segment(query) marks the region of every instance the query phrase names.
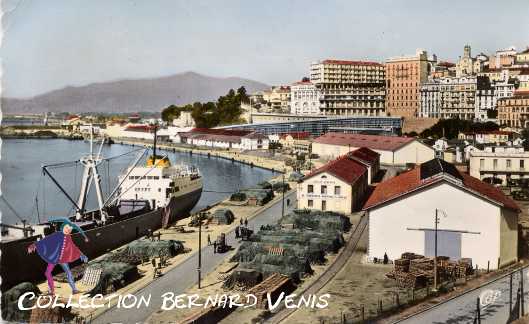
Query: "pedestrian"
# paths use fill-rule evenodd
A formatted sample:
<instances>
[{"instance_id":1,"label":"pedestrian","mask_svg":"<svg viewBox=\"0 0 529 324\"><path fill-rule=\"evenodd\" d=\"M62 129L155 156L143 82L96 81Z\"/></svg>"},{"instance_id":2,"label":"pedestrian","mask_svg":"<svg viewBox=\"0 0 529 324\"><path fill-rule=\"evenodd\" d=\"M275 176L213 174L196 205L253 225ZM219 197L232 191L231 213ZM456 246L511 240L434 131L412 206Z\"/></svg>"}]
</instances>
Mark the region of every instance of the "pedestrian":
<instances>
[{"instance_id":1,"label":"pedestrian","mask_svg":"<svg viewBox=\"0 0 529 324\"><path fill-rule=\"evenodd\" d=\"M241 216L240 220L240 224L242 227L243 223L243 219Z\"/></svg>"},{"instance_id":2,"label":"pedestrian","mask_svg":"<svg viewBox=\"0 0 529 324\"><path fill-rule=\"evenodd\" d=\"M208 233L207 238L207 242L208 246L211 245L210 233L209 235Z\"/></svg>"},{"instance_id":3,"label":"pedestrian","mask_svg":"<svg viewBox=\"0 0 529 324\"><path fill-rule=\"evenodd\" d=\"M245 223L245 227L249 226L248 225L248 221L246 217L244 223Z\"/></svg>"},{"instance_id":4,"label":"pedestrian","mask_svg":"<svg viewBox=\"0 0 529 324\"><path fill-rule=\"evenodd\" d=\"M235 229L235 234L236 238L239 238L239 227L238 225Z\"/></svg>"},{"instance_id":5,"label":"pedestrian","mask_svg":"<svg viewBox=\"0 0 529 324\"><path fill-rule=\"evenodd\" d=\"M214 251L212 252L216 253L217 251L217 243L215 240L213 243L213 249Z\"/></svg>"}]
</instances>

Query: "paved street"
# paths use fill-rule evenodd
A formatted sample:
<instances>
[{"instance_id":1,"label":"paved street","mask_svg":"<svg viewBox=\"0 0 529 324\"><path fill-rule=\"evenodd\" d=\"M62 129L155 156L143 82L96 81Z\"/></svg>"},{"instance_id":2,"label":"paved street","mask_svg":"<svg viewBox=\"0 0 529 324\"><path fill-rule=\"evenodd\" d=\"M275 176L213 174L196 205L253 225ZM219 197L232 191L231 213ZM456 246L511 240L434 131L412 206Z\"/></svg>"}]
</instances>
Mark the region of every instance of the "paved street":
<instances>
[{"instance_id":1,"label":"paved street","mask_svg":"<svg viewBox=\"0 0 529 324\"><path fill-rule=\"evenodd\" d=\"M145 322L150 315L160 309L162 300L160 296L166 292L173 292L175 295L184 293L186 289L197 283L197 273L198 253L195 252L193 255L181 264L139 291L134 295L138 296L152 296L151 302L149 307L145 307L128 309L113 307L93 320L94 323L138 323ZM261 225L274 223L281 217L282 201L278 200L276 203L249 221L249 227L258 230ZM202 250L202 273L204 277L216 267L225 258L227 254L214 254L211 247L206 246ZM291 211L296 204L296 192L294 191L285 196L285 213ZM229 245L236 249L241 244L235 240L234 230L225 235ZM286 199L290 199L290 206L286 205Z\"/></svg>"},{"instance_id":2,"label":"paved street","mask_svg":"<svg viewBox=\"0 0 529 324\"><path fill-rule=\"evenodd\" d=\"M407 324L424 323L472 323L476 315L477 303L477 298L480 297L481 319L481 323L508 323L510 315L510 307L514 309L513 313L517 313L519 304L517 302L517 291L520 286L520 272L513 273L512 298L512 307L511 305L510 280L510 276L503 277L489 284L448 301L417 315L405 320L398 322ZM529 305L529 295L528 291L529 285L528 268L525 268L522 275L523 279L524 293L524 307L526 315Z\"/></svg>"}]
</instances>

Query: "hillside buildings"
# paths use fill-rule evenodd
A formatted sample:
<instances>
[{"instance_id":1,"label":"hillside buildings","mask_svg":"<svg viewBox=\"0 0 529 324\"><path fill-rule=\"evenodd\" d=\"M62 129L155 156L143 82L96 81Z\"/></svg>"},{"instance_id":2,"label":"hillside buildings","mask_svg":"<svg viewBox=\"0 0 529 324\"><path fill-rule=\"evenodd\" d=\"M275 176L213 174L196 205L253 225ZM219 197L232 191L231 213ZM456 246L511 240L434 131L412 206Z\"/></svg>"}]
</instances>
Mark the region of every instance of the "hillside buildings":
<instances>
[{"instance_id":1,"label":"hillside buildings","mask_svg":"<svg viewBox=\"0 0 529 324\"><path fill-rule=\"evenodd\" d=\"M380 155L380 163L388 165L405 165L409 163L421 163L429 160L433 158L435 153L433 148L411 137L383 136L355 134L349 134L329 132L315 139L312 145L312 152L320 156L332 159L363 147L369 148Z\"/></svg>"},{"instance_id":2,"label":"hillside buildings","mask_svg":"<svg viewBox=\"0 0 529 324\"><path fill-rule=\"evenodd\" d=\"M290 109L290 114L303 115L318 115L320 112L320 97L321 93L319 89L311 82L307 80L294 83L290 88L291 92Z\"/></svg>"},{"instance_id":3,"label":"hillside buildings","mask_svg":"<svg viewBox=\"0 0 529 324\"><path fill-rule=\"evenodd\" d=\"M420 88L420 109L418 115L419 118L440 118L441 113L440 106L440 100L439 96L440 90L440 84L439 79L431 79L423 84Z\"/></svg>"},{"instance_id":4,"label":"hillside buildings","mask_svg":"<svg viewBox=\"0 0 529 324\"><path fill-rule=\"evenodd\" d=\"M433 257L435 250L434 222L436 215L439 219L437 237L437 255L448 256L452 259L471 258L473 263L480 268L497 268L517 262L518 242L518 214L520 210L516 203L508 197L500 190L473 177L460 172L452 165L440 159L433 159L378 185L367 201L363 208L367 213L369 223L368 256L371 260L375 258L382 259L385 253L392 260L398 259L403 252L412 252Z\"/></svg>"},{"instance_id":5,"label":"hillside buildings","mask_svg":"<svg viewBox=\"0 0 529 324\"><path fill-rule=\"evenodd\" d=\"M439 81L439 93L440 117L444 119L457 118L470 120L474 119L475 113L476 78L472 76L462 76L464 77L446 78L441 78Z\"/></svg>"},{"instance_id":6,"label":"hillside buildings","mask_svg":"<svg viewBox=\"0 0 529 324\"><path fill-rule=\"evenodd\" d=\"M306 175L298 185L297 195L298 205L298 209L318 209L324 211L330 211L348 214L361 208L368 185L368 170L364 164L347 154L330 162Z\"/></svg>"},{"instance_id":7,"label":"hillside buildings","mask_svg":"<svg viewBox=\"0 0 529 324\"><path fill-rule=\"evenodd\" d=\"M478 144L505 144L509 141L515 140L515 133L510 131L494 130L496 131L485 131L463 132L458 135L458 139L462 140L466 140L473 143Z\"/></svg>"},{"instance_id":8,"label":"hillside buildings","mask_svg":"<svg viewBox=\"0 0 529 324\"><path fill-rule=\"evenodd\" d=\"M333 60L323 60L311 64L310 71L310 80L316 87L320 93L320 110L324 115L367 116L385 116L385 70L383 65L375 62L361 61Z\"/></svg>"},{"instance_id":9,"label":"hillside buildings","mask_svg":"<svg viewBox=\"0 0 529 324\"><path fill-rule=\"evenodd\" d=\"M422 50L417 50L416 55L391 58L386 61L386 99L387 97L386 107L387 113L391 116L400 116L410 118L417 117L420 107L420 94L419 92L421 85L427 81L430 67L427 56L427 52Z\"/></svg>"},{"instance_id":10,"label":"hillside buildings","mask_svg":"<svg viewBox=\"0 0 529 324\"><path fill-rule=\"evenodd\" d=\"M527 125L527 121L529 121L529 91L521 91L515 93L513 97L502 98L498 100L498 120L499 124L510 127L521 128L525 128Z\"/></svg>"},{"instance_id":11,"label":"hillside buildings","mask_svg":"<svg viewBox=\"0 0 529 324\"><path fill-rule=\"evenodd\" d=\"M507 185L508 181L512 179L529 178L529 152L524 151L523 147L507 146L493 146L487 147L483 150L476 150L470 153L470 167L469 171L471 176L491 183L498 184Z\"/></svg>"}]
</instances>

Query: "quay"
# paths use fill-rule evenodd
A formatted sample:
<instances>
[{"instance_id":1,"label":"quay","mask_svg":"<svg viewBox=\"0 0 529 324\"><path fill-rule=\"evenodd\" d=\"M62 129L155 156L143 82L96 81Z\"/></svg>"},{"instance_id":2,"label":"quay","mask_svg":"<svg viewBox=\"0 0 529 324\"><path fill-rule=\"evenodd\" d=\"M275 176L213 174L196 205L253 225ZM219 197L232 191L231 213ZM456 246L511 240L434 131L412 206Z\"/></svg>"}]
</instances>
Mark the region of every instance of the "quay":
<instances>
[{"instance_id":1,"label":"quay","mask_svg":"<svg viewBox=\"0 0 529 324\"><path fill-rule=\"evenodd\" d=\"M112 323L121 322L123 318L127 318L127 322L145 322L154 313L160 309L161 305L161 295L167 292L172 292L175 294L181 294L194 285L197 281L197 276L198 252L195 248L195 252L187 256L187 258L173 261L174 263L170 269L165 271L161 277L150 282L150 278L147 274L143 279L149 279L142 282L143 286L138 283L134 283L116 293L121 294L132 293L138 297L151 295L152 299L150 304L147 308L135 309L112 308L103 310L98 313L92 313L93 323ZM270 202L247 216L249 227L255 230L259 229L261 225L273 223L281 217L282 201L282 196L279 195ZM208 273L212 271L226 258L232 253L218 254L214 254L212 246L207 246L206 235L202 235L202 273L205 278ZM234 230L239 221L240 214L235 213L237 218L230 226L224 229L228 243L233 249L234 253L241 243L235 237ZM291 203L287 207L285 204L285 213L292 211L296 205L296 193L294 189L285 194L285 199L290 199ZM85 317L90 315L85 314Z\"/></svg>"}]
</instances>

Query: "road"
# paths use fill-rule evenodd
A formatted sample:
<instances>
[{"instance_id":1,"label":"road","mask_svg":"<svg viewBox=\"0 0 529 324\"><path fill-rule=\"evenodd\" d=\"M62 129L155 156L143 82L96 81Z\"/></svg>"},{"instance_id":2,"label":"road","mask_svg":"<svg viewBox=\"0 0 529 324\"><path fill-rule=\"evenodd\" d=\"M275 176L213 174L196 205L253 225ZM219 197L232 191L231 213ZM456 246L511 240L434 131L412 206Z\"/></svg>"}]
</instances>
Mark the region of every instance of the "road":
<instances>
[{"instance_id":1,"label":"road","mask_svg":"<svg viewBox=\"0 0 529 324\"><path fill-rule=\"evenodd\" d=\"M522 272L517 271L512 274L512 300L511 297L511 275L507 275L499 278L491 282L424 311L413 316L398 322L407 324L424 323L473 323L477 313L478 296L480 299L480 317L481 323L508 323L512 313L516 319L520 309L520 298L517 297L517 292L521 282L520 278L523 278L523 308L526 315L529 305L529 274L527 266Z\"/></svg>"},{"instance_id":2,"label":"road","mask_svg":"<svg viewBox=\"0 0 529 324\"><path fill-rule=\"evenodd\" d=\"M159 310L162 304L162 300L161 295L167 292L172 292L176 295L184 293L189 288L197 283L197 274L198 254L196 251L192 256L176 267L152 282L147 286L135 293L135 297L145 296L143 297L151 296L151 301L148 307L134 308L127 309L114 307L109 309L93 320L94 323L144 323L150 315ZM277 222L281 217L282 203L281 199L247 222L250 228L259 229L261 225L269 224ZM206 246L202 250L202 276L204 277L223 261L227 254L214 254L211 247ZM285 214L290 211L297 205L296 192L293 191L285 195ZM237 250L240 244L235 238L234 230L226 234L227 243ZM290 199L290 207L286 203L286 199Z\"/></svg>"}]
</instances>

